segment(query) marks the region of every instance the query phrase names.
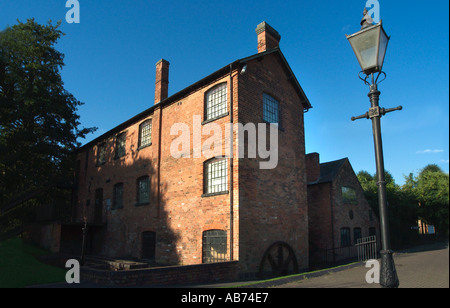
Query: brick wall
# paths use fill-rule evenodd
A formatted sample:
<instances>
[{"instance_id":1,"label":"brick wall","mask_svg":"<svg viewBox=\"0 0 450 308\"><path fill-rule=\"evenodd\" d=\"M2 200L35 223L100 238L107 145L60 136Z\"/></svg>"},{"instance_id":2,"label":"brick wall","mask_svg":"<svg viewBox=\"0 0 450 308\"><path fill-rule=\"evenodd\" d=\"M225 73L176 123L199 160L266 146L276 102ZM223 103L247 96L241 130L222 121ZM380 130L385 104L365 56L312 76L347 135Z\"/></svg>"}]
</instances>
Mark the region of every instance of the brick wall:
<instances>
[{"instance_id":1,"label":"brick wall","mask_svg":"<svg viewBox=\"0 0 450 308\"><path fill-rule=\"evenodd\" d=\"M308 153L305 157L306 170L307 176L307 181L308 183L317 181L319 179L320 173L320 167L319 154L317 153Z\"/></svg>"},{"instance_id":2,"label":"brick wall","mask_svg":"<svg viewBox=\"0 0 450 308\"><path fill-rule=\"evenodd\" d=\"M86 267L81 268L80 278L81 282L90 282L106 286L115 286L119 287L136 286L147 286L184 285L201 283L235 281L238 277L237 272L238 266L238 262L221 262L219 263L194 265L186 266L174 266L157 268L139 269L120 271L110 271Z\"/></svg>"},{"instance_id":3,"label":"brick wall","mask_svg":"<svg viewBox=\"0 0 450 308\"><path fill-rule=\"evenodd\" d=\"M329 262L333 257L330 250L328 257L325 253L325 250L338 249L342 247L341 238L341 228L348 228L350 233L350 240L349 244L353 245L355 243L354 232L355 228L361 228L361 237L369 236L369 228L375 228L378 241L380 235L378 219L374 213L371 213L371 208L364 196L363 191L355 174L347 158L343 163L335 177L325 182L316 183L308 185L309 221L310 251L311 263L316 263L327 257ZM356 196L356 202L345 202L342 193L342 187L347 187L355 190Z\"/></svg>"},{"instance_id":4,"label":"brick wall","mask_svg":"<svg viewBox=\"0 0 450 308\"><path fill-rule=\"evenodd\" d=\"M211 157L194 158L192 153L198 149L193 146L194 130L202 130L207 124L201 125L204 118L204 100L205 92L216 85L225 82L229 85L229 76L219 79L167 106L156 108L153 113L107 138L102 140L107 146L106 164L96 165L97 145L87 149L89 162L85 169L86 152L79 153L80 167L78 201L78 218L80 222L85 214L91 222L95 209L95 189L103 188L103 214L104 230L95 235L92 253L111 256L141 257L142 231L155 231L157 238L156 254L158 263L167 264L197 264L202 262L202 239L203 231L213 229L225 230L230 238L230 194L203 197L203 175L204 161ZM171 145L181 132L171 135L171 127L178 122L186 124L190 133L190 147L181 158L174 158L171 154ZM136 206L137 178L148 174L150 178L151 195L149 205ZM152 119L152 145L138 150L139 125L147 119ZM206 140L214 136L224 144L220 152L225 153L226 144L222 139L230 119L229 115L214 121L222 127L222 135L204 134L199 143L204 146ZM124 183L123 207L118 209L110 209L113 202L113 186L118 183ZM115 138L122 132L126 132L126 156L114 159ZM235 200L239 201L238 172L238 158L236 157L233 183ZM235 106L232 110L237 110L237 91L235 91ZM230 239L226 258L230 258ZM235 217L237 225L239 216L237 212ZM162 126L160 131L160 115ZM238 241L234 240L236 248Z\"/></svg>"},{"instance_id":5,"label":"brick wall","mask_svg":"<svg viewBox=\"0 0 450 308\"><path fill-rule=\"evenodd\" d=\"M329 249L333 247L334 240L332 231L333 229L332 213L333 209L331 206L331 183L322 183L308 186L309 222L309 237L311 254L314 254L317 249Z\"/></svg>"},{"instance_id":6,"label":"brick wall","mask_svg":"<svg viewBox=\"0 0 450 308\"><path fill-rule=\"evenodd\" d=\"M180 264L197 264L202 262L202 236L204 231L213 229L226 230L228 239L226 259L230 259L230 194L228 193L212 196L204 196L204 162L213 156L202 156L198 158L194 157L194 151L202 152L200 148L194 146L194 130L203 130L208 124L200 124L204 119L204 99L206 91L219 84L226 82L228 89L228 100L230 100L229 76L218 80L182 99L168 106L163 109L161 152L161 190L160 223L176 234L176 240L166 238L166 246L161 252L172 248ZM170 135L171 127L176 123L185 123L189 129L191 149L180 158L174 158L170 152L171 145L179 135ZM206 133L201 138L200 143L201 147L206 144L206 140L213 138L221 142L222 146L220 152L224 154L225 144L223 140L225 133L226 125L231 120L229 115L213 121L220 126L222 131L222 136L211 133ZM235 195L239 193L236 180L238 174L235 173ZM228 183L231 183L230 173L228 169Z\"/></svg>"},{"instance_id":7,"label":"brick wall","mask_svg":"<svg viewBox=\"0 0 450 308\"><path fill-rule=\"evenodd\" d=\"M303 109L300 99L292 86L277 54L268 54L261 59L248 61L246 73L239 76L239 100L238 119L240 123L263 123L263 93L267 93L279 101L281 122L278 131L278 164L275 169L261 170L259 164L262 160L259 156L255 159L244 158L239 160L239 170L240 196L239 205L240 209L239 238L240 250L239 259L242 263L242 272L256 272L266 249L275 242L284 241L292 247L298 260L300 268L308 268L308 243L307 202L306 190ZM265 124L268 132L270 124Z\"/></svg>"},{"instance_id":8,"label":"brick wall","mask_svg":"<svg viewBox=\"0 0 450 308\"><path fill-rule=\"evenodd\" d=\"M371 208L364 196L364 194L355 173L352 168L348 160L347 159L341 170L341 171L333 182L333 200L334 226L335 224L334 233L335 244L337 248L340 244L340 229L345 227L350 229L351 239L351 243L355 243L354 236L354 228L361 228L361 236L364 237L369 236L369 228L375 228L377 233L378 239L380 235L378 219L374 213L370 214ZM344 186L354 189L356 193L356 203L345 203L342 196L342 187Z\"/></svg>"},{"instance_id":9,"label":"brick wall","mask_svg":"<svg viewBox=\"0 0 450 308\"><path fill-rule=\"evenodd\" d=\"M77 217L80 222L85 215L91 223L95 214L95 190L103 188L102 220L97 229L91 229L91 253L115 257L120 256L138 258L142 256L142 233L148 231L156 232L156 260L159 264L190 265L202 263L203 231L215 229L226 231L227 237L226 260L239 260L240 273L256 273L265 251L274 242L282 241L293 247L301 269L308 267L308 218L305 164L305 147L302 98L293 84L291 74L280 53L275 52L247 62L247 72L240 75L240 67L234 67L231 73L221 70L221 74L213 74L190 92L186 91L167 102L164 101L166 83L156 83L155 99L161 102L143 116L138 116L121 125L103 138L99 138L99 142L106 142L107 152L105 165L95 163L99 144L92 144L83 148L78 154L79 166L79 184L77 196ZM227 85L228 114L211 122L220 126L222 135L213 135L222 145L221 153L226 155L225 131L228 123L233 122L234 157L228 159L228 192L217 195L204 196L204 164L211 156L192 157L195 152L203 150L194 146L195 131L208 128L208 123L201 123L205 120L204 109L205 93L213 87L223 83ZM260 158L239 158L236 154L238 142L238 123L263 123L263 93L269 94L279 101L281 121L278 131L278 166L272 170L262 170L259 166ZM190 149L182 151L182 157L176 158L171 155L171 147L182 132L170 132L176 123L183 123L190 133ZM150 176L150 204L136 206L137 180L140 176ZM152 118L152 145L138 149L140 123ZM117 182L124 185L123 208L112 209L114 186ZM126 155L115 159L115 140L119 133L126 133ZM200 138L200 147L212 142L212 133L205 131ZM157 75L168 76L168 72L162 70L163 65L168 71L168 62L160 61L157 65ZM270 125L266 123L267 135Z\"/></svg>"}]
</instances>

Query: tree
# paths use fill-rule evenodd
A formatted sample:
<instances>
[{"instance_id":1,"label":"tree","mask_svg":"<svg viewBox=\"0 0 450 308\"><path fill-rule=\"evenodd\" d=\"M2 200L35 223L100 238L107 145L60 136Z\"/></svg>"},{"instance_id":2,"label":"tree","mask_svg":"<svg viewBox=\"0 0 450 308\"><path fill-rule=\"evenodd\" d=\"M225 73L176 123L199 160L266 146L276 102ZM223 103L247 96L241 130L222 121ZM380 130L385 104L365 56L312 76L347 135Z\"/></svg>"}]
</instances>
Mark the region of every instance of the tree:
<instances>
[{"instance_id":1,"label":"tree","mask_svg":"<svg viewBox=\"0 0 450 308\"><path fill-rule=\"evenodd\" d=\"M21 22L0 32L0 206L21 194L32 189L39 188L72 178L73 158L71 154L80 145L77 140L94 131L96 128L80 128L79 115L75 112L83 104L64 88L60 72L64 65L64 55L58 51L54 47L63 34L59 29L60 21L54 27L49 20L47 25L39 25L32 18L25 23Z\"/></svg>"},{"instance_id":2,"label":"tree","mask_svg":"<svg viewBox=\"0 0 450 308\"><path fill-rule=\"evenodd\" d=\"M387 207L391 239L393 246L398 247L408 244L412 241L415 234L411 229L412 226L416 225L418 215L417 208L417 201L414 194L411 191L403 190L400 186L396 184L391 174L387 171L385 171ZM371 175L366 171L360 171L357 175L359 181L364 192L365 197L375 213L379 216L378 190L376 174Z\"/></svg>"},{"instance_id":3,"label":"tree","mask_svg":"<svg viewBox=\"0 0 450 308\"><path fill-rule=\"evenodd\" d=\"M438 232L445 236L448 236L449 220L449 176L445 173L436 165L428 165L422 169L417 178L415 191L420 207L419 214L427 223L435 225Z\"/></svg>"}]
</instances>

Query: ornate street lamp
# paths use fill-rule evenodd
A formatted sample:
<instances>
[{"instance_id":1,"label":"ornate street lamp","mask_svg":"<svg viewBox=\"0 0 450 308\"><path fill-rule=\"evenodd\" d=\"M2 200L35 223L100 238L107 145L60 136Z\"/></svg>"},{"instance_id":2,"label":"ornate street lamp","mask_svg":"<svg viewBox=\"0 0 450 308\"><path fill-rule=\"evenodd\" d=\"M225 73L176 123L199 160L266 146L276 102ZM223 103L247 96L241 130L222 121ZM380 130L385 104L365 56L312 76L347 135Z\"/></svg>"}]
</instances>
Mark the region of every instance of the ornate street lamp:
<instances>
[{"instance_id":1,"label":"ornate street lamp","mask_svg":"<svg viewBox=\"0 0 450 308\"><path fill-rule=\"evenodd\" d=\"M81 266L84 266L85 262L85 258L86 242L87 239L86 238L88 229L87 226L87 218L88 217L84 216L84 225L82 229L82 240L81 255L80 262Z\"/></svg>"},{"instance_id":2,"label":"ornate street lamp","mask_svg":"<svg viewBox=\"0 0 450 308\"><path fill-rule=\"evenodd\" d=\"M377 88L377 85L386 78L386 74L382 72L382 68L387 47L390 37L387 36L382 26L381 20L377 25L372 25L373 22L368 13L366 8L361 23L362 27L360 31L347 37L362 69L358 76L364 83L370 87L369 97L371 104L369 111L360 116L351 118L352 121L363 118L371 119L374 139L377 176L378 196L380 217L381 237L382 246L381 255L381 262L380 283L382 287L393 288L398 287L399 283L393 258L393 252L390 247L389 229L387 215L386 185L382 144L380 121L381 116L389 112L402 109L401 106L395 108L387 109L379 107L379 97L380 93ZM381 75L385 77L379 81L378 80ZM365 75L364 79L361 74ZM373 74L377 74L376 78ZM368 81L369 77L371 82Z\"/></svg>"}]
</instances>

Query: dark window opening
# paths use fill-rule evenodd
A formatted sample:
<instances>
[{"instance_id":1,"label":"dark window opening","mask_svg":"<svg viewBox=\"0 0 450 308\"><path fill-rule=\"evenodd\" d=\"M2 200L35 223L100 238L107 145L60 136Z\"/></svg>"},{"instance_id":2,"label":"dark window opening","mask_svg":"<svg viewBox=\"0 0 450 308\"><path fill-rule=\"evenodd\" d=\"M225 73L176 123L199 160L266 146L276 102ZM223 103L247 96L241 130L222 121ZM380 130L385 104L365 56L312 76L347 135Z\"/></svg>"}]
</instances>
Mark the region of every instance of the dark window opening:
<instances>
[{"instance_id":1,"label":"dark window opening","mask_svg":"<svg viewBox=\"0 0 450 308\"><path fill-rule=\"evenodd\" d=\"M114 184L113 196L113 200L112 209L116 209L123 208L123 195L124 187L123 183L119 183L115 185Z\"/></svg>"},{"instance_id":2,"label":"dark window opening","mask_svg":"<svg viewBox=\"0 0 450 308\"><path fill-rule=\"evenodd\" d=\"M140 177L137 181L137 205L141 205L148 204L150 201L150 181L148 176Z\"/></svg>"},{"instance_id":3,"label":"dark window opening","mask_svg":"<svg viewBox=\"0 0 450 308\"><path fill-rule=\"evenodd\" d=\"M155 260L156 250L156 233L152 231L144 231L146 232L142 232L142 242L141 240L142 246L141 255L142 259L145 259L153 261Z\"/></svg>"},{"instance_id":4,"label":"dark window opening","mask_svg":"<svg viewBox=\"0 0 450 308\"><path fill-rule=\"evenodd\" d=\"M350 229L348 228L341 228L340 233L341 231L341 247L351 246L351 240Z\"/></svg>"},{"instance_id":5,"label":"dark window opening","mask_svg":"<svg viewBox=\"0 0 450 308\"><path fill-rule=\"evenodd\" d=\"M116 139L116 153L115 158L119 158L120 157L125 156L126 152L126 147L125 149L126 143L126 133L122 133L118 135Z\"/></svg>"}]
</instances>

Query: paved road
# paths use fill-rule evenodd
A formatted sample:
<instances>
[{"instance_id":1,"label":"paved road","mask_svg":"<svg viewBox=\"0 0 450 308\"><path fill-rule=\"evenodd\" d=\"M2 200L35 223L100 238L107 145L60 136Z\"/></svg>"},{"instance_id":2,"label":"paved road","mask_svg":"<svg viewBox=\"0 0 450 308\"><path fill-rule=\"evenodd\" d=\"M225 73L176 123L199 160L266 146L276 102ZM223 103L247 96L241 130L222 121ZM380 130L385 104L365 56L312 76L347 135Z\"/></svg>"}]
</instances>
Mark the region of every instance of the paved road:
<instances>
[{"instance_id":1,"label":"paved road","mask_svg":"<svg viewBox=\"0 0 450 308\"><path fill-rule=\"evenodd\" d=\"M400 283L400 288L449 288L449 252L448 243L445 244L439 243L433 245L419 247L403 252L394 254L394 259ZM380 288L380 284L368 284L365 279L368 270L362 262L357 264L341 267L331 270L324 270L317 273L303 275L293 278L284 278L266 283L258 284L254 282L241 282L199 285L173 286L180 288L223 288L240 286L245 285L250 288L263 288L267 287L282 288ZM84 288L97 288L102 286L88 283L74 284L61 283L31 287L75 288L79 287ZM310 278L302 278L306 276Z\"/></svg>"},{"instance_id":2,"label":"paved road","mask_svg":"<svg viewBox=\"0 0 450 308\"><path fill-rule=\"evenodd\" d=\"M432 250L422 250L419 248L412 251L394 254L394 260L400 283L399 288L449 288L449 250L448 246L444 248L440 246L432 248ZM369 269L362 265L340 271L334 272L317 277L300 280L284 284L280 284L274 287L289 288L380 288L380 284L368 284L365 279L366 274Z\"/></svg>"}]
</instances>

